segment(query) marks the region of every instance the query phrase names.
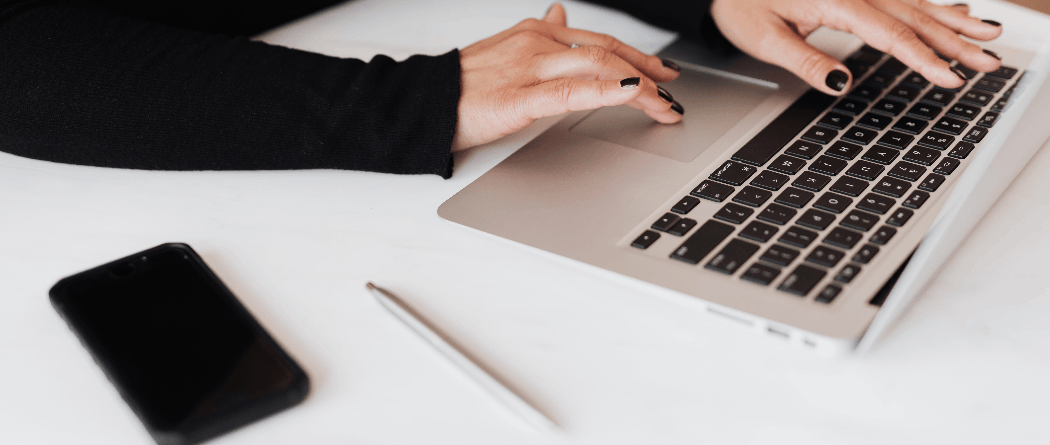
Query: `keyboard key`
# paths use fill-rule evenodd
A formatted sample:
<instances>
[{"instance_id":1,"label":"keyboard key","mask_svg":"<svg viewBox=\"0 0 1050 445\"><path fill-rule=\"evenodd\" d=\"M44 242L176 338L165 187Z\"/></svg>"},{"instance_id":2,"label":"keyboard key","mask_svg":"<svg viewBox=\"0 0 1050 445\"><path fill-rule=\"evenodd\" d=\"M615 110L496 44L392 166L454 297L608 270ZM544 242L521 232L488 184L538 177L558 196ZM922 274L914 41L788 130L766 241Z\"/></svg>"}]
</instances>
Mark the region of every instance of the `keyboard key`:
<instances>
[{"instance_id":1,"label":"keyboard key","mask_svg":"<svg viewBox=\"0 0 1050 445\"><path fill-rule=\"evenodd\" d=\"M690 196L686 196L681 199L672 207L671 211L675 213L682 214L687 214L695 207L700 203L700 200L694 197Z\"/></svg>"},{"instance_id":2,"label":"keyboard key","mask_svg":"<svg viewBox=\"0 0 1050 445\"><path fill-rule=\"evenodd\" d=\"M754 253L758 251L759 247L751 243L738 239L733 239L709 262L705 266L706 269L712 270L731 275L735 273Z\"/></svg>"},{"instance_id":3,"label":"keyboard key","mask_svg":"<svg viewBox=\"0 0 1050 445\"><path fill-rule=\"evenodd\" d=\"M826 192L814 203L814 207L836 213L841 213L847 209L852 203L852 199L832 192Z\"/></svg>"},{"instance_id":4,"label":"keyboard key","mask_svg":"<svg viewBox=\"0 0 1050 445\"><path fill-rule=\"evenodd\" d=\"M823 118L818 121L818 124L837 130L841 130L845 128L853 121L853 118L839 113L829 112Z\"/></svg>"},{"instance_id":5,"label":"keyboard key","mask_svg":"<svg viewBox=\"0 0 1050 445\"><path fill-rule=\"evenodd\" d=\"M946 157L939 162L933 171L938 174L945 175L949 175L960 165L960 161L956 159L950 157Z\"/></svg>"},{"instance_id":6,"label":"keyboard key","mask_svg":"<svg viewBox=\"0 0 1050 445\"><path fill-rule=\"evenodd\" d=\"M873 130L863 128L855 126L845 132L842 138L844 140L865 145L869 144L878 134L878 132Z\"/></svg>"},{"instance_id":7,"label":"keyboard key","mask_svg":"<svg viewBox=\"0 0 1050 445\"><path fill-rule=\"evenodd\" d=\"M757 171L756 167L736 161L730 160L724 163L710 175L709 179L711 179L737 186L741 185Z\"/></svg>"},{"instance_id":8,"label":"keyboard key","mask_svg":"<svg viewBox=\"0 0 1050 445\"><path fill-rule=\"evenodd\" d=\"M884 245L890 241L894 236L898 232L894 228L886 226L882 226L873 234L869 241L875 244Z\"/></svg>"},{"instance_id":9,"label":"keyboard key","mask_svg":"<svg viewBox=\"0 0 1050 445\"><path fill-rule=\"evenodd\" d=\"M947 105L955 98L955 94L948 91L936 89L930 91L923 96L921 101L939 107L943 107Z\"/></svg>"},{"instance_id":10,"label":"keyboard key","mask_svg":"<svg viewBox=\"0 0 1050 445\"><path fill-rule=\"evenodd\" d=\"M867 113L858 121L857 125L868 128L879 130L885 129L894 118L880 114L874 113Z\"/></svg>"},{"instance_id":11,"label":"keyboard key","mask_svg":"<svg viewBox=\"0 0 1050 445\"><path fill-rule=\"evenodd\" d=\"M991 102L994 94L979 90L971 89L961 96L959 100L960 101L982 106L986 105Z\"/></svg>"},{"instance_id":12,"label":"keyboard key","mask_svg":"<svg viewBox=\"0 0 1050 445\"><path fill-rule=\"evenodd\" d=\"M887 176L880 179L872 189L873 192L880 193L895 198L900 198L907 192L911 185L910 183Z\"/></svg>"},{"instance_id":13,"label":"keyboard key","mask_svg":"<svg viewBox=\"0 0 1050 445\"><path fill-rule=\"evenodd\" d=\"M870 76L864 80L864 83L882 89L888 88L894 82L895 76L888 75L883 73L875 73Z\"/></svg>"},{"instance_id":14,"label":"keyboard key","mask_svg":"<svg viewBox=\"0 0 1050 445\"><path fill-rule=\"evenodd\" d=\"M728 203L714 215L714 218L729 222L735 224L740 224L753 214L754 210L734 203Z\"/></svg>"},{"instance_id":15,"label":"keyboard key","mask_svg":"<svg viewBox=\"0 0 1050 445\"><path fill-rule=\"evenodd\" d=\"M641 235L632 242L631 246L640 249L646 249L652 245L660 236L660 234L651 230L647 230Z\"/></svg>"},{"instance_id":16,"label":"keyboard key","mask_svg":"<svg viewBox=\"0 0 1050 445\"><path fill-rule=\"evenodd\" d=\"M902 204L905 207L916 209L920 208L930 197L929 193L924 192L919 190L914 190Z\"/></svg>"},{"instance_id":17,"label":"keyboard key","mask_svg":"<svg viewBox=\"0 0 1050 445\"><path fill-rule=\"evenodd\" d=\"M799 256L800 252L797 250L787 247L773 244L759 259L770 263L782 266L787 266Z\"/></svg>"},{"instance_id":18,"label":"keyboard key","mask_svg":"<svg viewBox=\"0 0 1050 445\"><path fill-rule=\"evenodd\" d=\"M751 186L745 186L733 199L733 201L754 207L760 207L772 196L771 192Z\"/></svg>"},{"instance_id":19,"label":"keyboard key","mask_svg":"<svg viewBox=\"0 0 1050 445\"><path fill-rule=\"evenodd\" d=\"M674 226L675 222L676 224L680 218L676 215L672 213L667 213L651 225L651 229L660 231L665 232Z\"/></svg>"},{"instance_id":20,"label":"keyboard key","mask_svg":"<svg viewBox=\"0 0 1050 445\"><path fill-rule=\"evenodd\" d=\"M806 258L805 261L829 268L835 267L845 254L837 249L835 249L821 245L813 249Z\"/></svg>"},{"instance_id":21,"label":"keyboard key","mask_svg":"<svg viewBox=\"0 0 1050 445\"><path fill-rule=\"evenodd\" d=\"M943 109L939 107L921 103L910 108L907 114L910 116L925 120L933 120L940 114Z\"/></svg>"},{"instance_id":22,"label":"keyboard key","mask_svg":"<svg viewBox=\"0 0 1050 445\"><path fill-rule=\"evenodd\" d=\"M967 79L973 79L978 73L978 71L970 68L958 62L953 65L958 69L958 70L965 74Z\"/></svg>"},{"instance_id":23,"label":"keyboard key","mask_svg":"<svg viewBox=\"0 0 1050 445\"><path fill-rule=\"evenodd\" d=\"M996 93L1000 91L1005 87L1006 83L1002 80L994 77L990 77L986 75L974 83L974 88Z\"/></svg>"},{"instance_id":24,"label":"keyboard key","mask_svg":"<svg viewBox=\"0 0 1050 445\"><path fill-rule=\"evenodd\" d=\"M824 304L828 304L832 302L838 295L842 290L842 288L838 286L833 284L829 284L815 297L814 301L820 303Z\"/></svg>"},{"instance_id":25,"label":"keyboard key","mask_svg":"<svg viewBox=\"0 0 1050 445\"><path fill-rule=\"evenodd\" d=\"M796 174L806 163L801 159L786 155L781 155L769 165L769 169L789 174Z\"/></svg>"},{"instance_id":26,"label":"keyboard key","mask_svg":"<svg viewBox=\"0 0 1050 445\"><path fill-rule=\"evenodd\" d=\"M697 223L697 221L689 218L682 218L669 229L668 229L667 233L676 236L683 236L689 232Z\"/></svg>"},{"instance_id":27,"label":"keyboard key","mask_svg":"<svg viewBox=\"0 0 1050 445\"><path fill-rule=\"evenodd\" d=\"M905 160L927 166L933 165L940 156L940 152L932 149L916 146L909 149L903 158Z\"/></svg>"},{"instance_id":28,"label":"keyboard key","mask_svg":"<svg viewBox=\"0 0 1050 445\"><path fill-rule=\"evenodd\" d=\"M991 106L991 110L995 112L1001 112L1005 110L1007 105L1009 102L1009 98L1005 97L1002 97Z\"/></svg>"},{"instance_id":29,"label":"keyboard key","mask_svg":"<svg viewBox=\"0 0 1050 445\"><path fill-rule=\"evenodd\" d=\"M819 233L796 226L793 226L786 231L778 240L779 242L802 248L808 247L817 237Z\"/></svg>"},{"instance_id":30,"label":"keyboard key","mask_svg":"<svg viewBox=\"0 0 1050 445\"><path fill-rule=\"evenodd\" d=\"M669 256L674 259L692 264L697 264L726 238L734 231L734 227L717 221L710 220L706 222L678 248Z\"/></svg>"},{"instance_id":31,"label":"keyboard key","mask_svg":"<svg viewBox=\"0 0 1050 445\"><path fill-rule=\"evenodd\" d=\"M801 137L801 139L822 144L827 144L838 135L838 131L822 127L815 126L806 131Z\"/></svg>"},{"instance_id":32,"label":"keyboard key","mask_svg":"<svg viewBox=\"0 0 1050 445\"><path fill-rule=\"evenodd\" d=\"M811 159L821 152L823 147L821 145L805 141L795 141L784 153L806 159Z\"/></svg>"},{"instance_id":33,"label":"keyboard key","mask_svg":"<svg viewBox=\"0 0 1050 445\"><path fill-rule=\"evenodd\" d=\"M885 169L882 165L876 164L868 161L860 160L853 164L846 173L847 175L870 181L875 180Z\"/></svg>"},{"instance_id":34,"label":"keyboard key","mask_svg":"<svg viewBox=\"0 0 1050 445\"><path fill-rule=\"evenodd\" d=\"M879 249L876 245L868 244L858 250L857 254L853 257L852 261L862 264L868 264L879 251Z\"/></svg>"},{"instance_id":35,"label":"keyboard key","mask_svg":"<svg viewBox=\"0 0 1050 445\"><path fill-rule=\"evenodd\" d=\"M782 174L766 170L760 173L751 183L752 184L766 189L775 191L778 190L789 181L790 177Z\"/></svg>"},{"instance_id":36,"label":"keyboard key","mask_svg":"<svg viewBox=\"0 0 1050 445\"><path fill-rule=\"evenodd\" d=\"M926 168L919 165L903 161L896 164L887 174L896 177L910 181L918 181L926 171Z\"/></svg>"},{"instance_id":37,"label":"keyboard key","mask_svg":"<svg viewBox=\"0 0 1050 445\"><path fill-rule=\"evenodd\" d=\"M778 231L777 227L758 221L752 221L741 231L740 236L742 237L764 243L773 237Z\"/></svg>"},{"instance_id":38,"label":"keyboard key","mask_svg":"<svg viewBox=\"0 0 1050 445\"><path fill-rule=\"evenodd\" d=\"M741 275L741 279L765 286L771 283L780 273L780 269L762 264L758 263L754 263Z\"/></svg>"},{"instance_id":39,"label":"keyboard key","mask_svg":"<svg viewBox=\"0 0 1050 445\"><path fill-rule=\"evenodd\" d=\"M992 76L997 77L1008 80L1012 78L1019 71L1015 68L1005 66L1001 66L994 71L987 73L986 76Z\"/></svg>"},{"instance_id":40,"label":"keyboard key","mask_svg":"<svg viewBox=\"0 0 1050 445\"><path fill-rule=\"evenodd\" d=\"M903 78L902 83L905 84L922 89L929 85L930 82L924 77L920 74L913 72Z\"/></svg>"},{"instance_id":41,"label":"keyboard key","mask_svg":"<svg viewBox=\"0 0 1050 445\"><path fill-rule=\"evenodd\" d=\"M862 234L841 227L837 227L832 230L824 240L824 243L847 250L851 249L863 238Z\"/></svg>"},{"instance_id":42,"label":"keyboard key","mask_svg":"<svg viewBox=\"0 0 1050 445\"><path fill-rule=\"evenodd\" d=\"M854 60L861 64L872 65L880 61L883 53L879 52L870 47L865 46L851 55L849 60Z\"/></svg>"},{"instance_id":43,"label":"keyboard key","mask_svg":"<svg viewBox=\"0 0 1050 445\"><path fill-rule=\"evenodd\" d=\"M857 145L840 141L832 145L826 153L831 156L837 157L848 160L854 159L863 149L863 148Z\"/></svg>"},{"instance_id":44,"label":"keyboard key","mask_svg":"<svg viewBox=\"0 0 1050 445\"><path fill-rule=\"evenodd\" d=\"M958 103L949 108L947 115L948 116L954 117L968 121L971 121L979 115L981 109L977 107L960 103Z\"/></svg>"},{"instance_id":45,"label":"keyboard key","mask_svg":"<svg viewBox=\"0 0 1050 445\"><path fill-rule=\"evenodd\" d=\"M908 134L916 135L923 131L928 125L927 121L912 117L902 117L893 127L893 129Z\"/></svg>"},{"instance_id":46,"label":"keyboard key","mask_svg":"<svg viewBox=\"0 0 1050 445\"><path fill-rule=\"evenodd\" d=\"M813 191L821 191L829 183L831 179L829 176L823 175L808 171L801 174L792 184L793 186Z\"/></svg>"},{"instance_id":47,"label":"keyboard key","mask_svg":"<svg viewBox=\"0 0 1050 445\"><path fill-rule=\"evenodd\" d=\"M821 173L831 176L835 176L845 168L848 164L847 162L840 159L833 158L825 155L823 155L818 158L810 165L809 169Z\"/></svg>"},{"instance_id":48,"label":"keyboard key","mask_svg":"<svg viewBox=\"0 0 1050 445\"><path fill-rule=\"evenodd\" d=\"M945 177L940 175L931 173L918 186L919 189L929 192L935 192L940 185L945 181Z\"/></svg>"},{"instance_id":49,"label":"keyboard key","mask_svg":"<svg viewBox=\"0 0 1050 445\"><path fill-rule=\"evenodd\" d=\"M819 230L825 230L834 220L836 215L823 211L814 209L810 209L803 213L803 214L796 223L803 226Z\"/></svg>"},{"instance_id":50,"label":"keyboard key","mask_svg":"<svg viewBox=\"0 0 1050 445\"><path fill-rule=\"evenodd\" d=\"M888 90L887 96L906 102L910 102L920 95L921 89L903 85L899 85Z\"/></svg>"},{"instance_id":51,"label":"keyboard key","mask_svg":"<svg viewBox=\"0 0 1050 445\"><path fill-rule=\"evenodd\" d=\"M776 198L775 202L795 208L800 208L806 205L809 201L813 199L814 195L813 193L793 187L788 187Z\"/></svg>"},{"instance_id":52,"label":"keyboard key","mask_svg":"<svg viewBox=\"0 0 1050 445\"><path fill-rule=\"evenodd\" d=\"M843 226L866 232L879 222L879 217L875 215L857 210L853 210L839 223Z\"/></svg>"},{"instance_id":53,"label":"keyboard key","mask_svg":"<svg viewBox=\"0 0 1050 445\"><path fill-rule=\"evenodd\" d=\"M832 186L832 191L844 194L844 195L857 197L867 189L868 183L862 179L859 179L855 177L843 176L836 181L834 186Z\"/></svg>"},{"instance_id":54,"label":"keyboard key","mask_svg":"<svg viewBox=\"0 0 1050 445\"><path fill-rule=\"evenodd\" d=\"M786 225L797 213L797 211L788 207L774 203L766 207L757 217L758 219L780 225Z\"/></svg>"},{"instance_id":55,"label":"keyboard key","mask_svg":"<svg viewBox=\"0 0 1050 445\"><path fill-rule=\"evenodd\" d=\"M834 97L826 95L816 90L810 90L798 99L750 140L733 155L734 160L757 166L762 166L767 162L811 123L835 101Z\"/></svg>"},{"instance_id":56,"label":"keyboard key","mask_svg":"<svg viewBox=\"0 0 1050 445\"><path fill-rule=\"evenodd\" d=\"M844 62L854 79L856 79L868 72L871 68L871 65L861 63L857 61L853 60L848 60Z\"/></svg>"},{"instance_id":57,"label":"keyboard key","mask_svg":"<svg viewBox=\"0 0 1050 445\"><path fill-rule=\"evenodd\" d=\"M849 284L861 271L861 267L859 265L851 264L846 264L840 271L833 279L840 282Z\"/></svg>"},{"instance_id":58,"label":"keyboard key","mask_svg":"<svg viewBox=\"0 0 1050 445\"><path fill-rule=\"evenodd\" d=\"M966 129L968 125L966 122L960 120L947 117L943 117L935 123L933 128L942 132L954 135L962 134Z\"/></svg>"},{"instance_id":59,"label":"keyboard key","mask_svg":"<svg viewBox=\"0 0 1050 445\"><path fill-rule=\"evenodd\" d=\"M717 202L721 202L730 196L735 190L733 187L708 180L705 180L689 194Z\"/></svg>"},{"instance_id":60,"label":"keyboard key","mask_svg":"<svg viewBox=\"0 0 1050 445\"><path fill-rule=\"evenodd\" d=\"M878 68L877 71L890 74L893 76L898 76L907 70L907 66L896 58L895 57L891 57Z\"/></svg>"},{"instance_id":61,"label":"keyboard key","mask_svg":"<svg viewBox=\"0 0 1050 445\"><path fill-rule=\"evenodd\" d=\"M895 131L889 131L879 139L877 143L883 145L898 149L903 149L909 145L914 140L914 136L909 135Z\"/></svg>"},{"instance_id":62,"label":"keyboard key","mask_svg":"<svg viewBox=\"0 0 1050 445\"><path fill-rule=\"evenodd\" d=\"M883 99L877 103L872 107L872 111L880 112L895 116L903 112L906 107L906 104L895 100Z\"/></svg>"},{"instance_id":63,"label":"keyboard key","mask_svg":"<svg viewBox=\"0 0 1050 445\"><path fill-rule=\"evenodd\" d=\"M877 145L869 149L862 157L863 159L885 165L890 164L900 154L899 150Z\"/></svg>"},{"instance_id":64,"label":"keyboard key","mask_svg":"<svg viewBox=\"0 0 1050 445\"><path fill-rule=\"evenodd\" d=\"M987 112L978 120L977 125L982 127L989 128L993 127L995 123L999 117L999 113L993 112Z\"/></svg>"},{"instance_id":65,"label":"keyboard key","mask_svg":"<svg viewBox=\"0 0 1050 445\"><path fill-rule=\"evenodd\" d=\"M885 214L890 210L895 203L893 199L880 195L869 193L857 204L857 209L866 210L880 215Z\"/></svg>"},{"instance_id":66,"label":"keyboard key","mask_svg":"<svg viewBox=\"0 0 1050 445\"><path fill-rule=\"evenodd\" d=\"M900 208L893 212L887 221L887 225L897 226L899 227L904 225L915 213L911 210L903 208Z\"/></svg>"},{"instance_id":67,"label":"keyboard key","mask_svg":"<svg viewBox=\"0 0 1050 445\"><path fill-rule=\"evenodd\" d=\"M862 100L851 98L847 98L839 101L833 108L836 111L846 115L855 116L864 111L867 107L867 103Z\"/></svg>"},{"instance_id":68,"label":"keyboard key","mask_svg":"<svg viewBox=\"0 0 1050 445\"><path fill-rule=\"evenodd\" d=\"M790 273L780 285L778 289L782 291L800 296L804 296L818 284L826 275L825 271L805 265L799 265Z\"/></svg>"},{"instance_id":69,"label":"keyboard key","mask_svg":"<svg viewBox=\"0 0 1050 445\"><path fill-rule=\"evenodd\" d=\"M975 147L975 145L971 143L967 142L959 142L947 155L959 159L965 159L972 151Z\"/></svg>"},{"instance_id":70,"label":"keyboard key","mask_svg":"<svg viewBox=\"0 0 1050 445\"><path fill-rule=\"evenodd\" d=\"M954 142L955 138L945 134L933 131L928 131L923 137L918 140L918 144L940 150L946 149Z\"/></svg>"},{"instance_id":71,"label":"keyboard key","mask_svg":"<svg viewBox=\"0 0 1050 445\"><path fill-rule=\"evenodd\" d=\"M883 89L872 85L864 84L853 89L849 94L850 97L862 100L868 102L872 101L882 93Z\"/></svg>"},{"instance_id":72,"label":"keyboard key","mask_svg":"<svg viewBox=\"0 0 1050 445\"><path fill-rule=\"evenodd\" d=\"M974 143L978 143L988 134L988 129L984 127L977 126L969 129L964 136L963 140Z\"/></svg>"}]
</instances>

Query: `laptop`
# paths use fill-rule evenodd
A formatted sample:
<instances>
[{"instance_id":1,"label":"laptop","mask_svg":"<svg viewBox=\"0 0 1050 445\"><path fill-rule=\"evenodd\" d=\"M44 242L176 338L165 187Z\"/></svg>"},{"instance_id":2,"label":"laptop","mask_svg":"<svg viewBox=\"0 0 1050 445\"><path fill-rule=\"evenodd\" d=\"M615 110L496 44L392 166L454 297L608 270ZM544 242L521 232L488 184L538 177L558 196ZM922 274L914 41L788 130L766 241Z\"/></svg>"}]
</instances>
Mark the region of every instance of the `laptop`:
<instances>
[{"instance_id":1,"label":"laptop","mask_svg":"<svg viewBox=\"0 0 1050 445\"><path fill-rule=\"evenodd\" d=\"M1003 57L1001 69L982 74L953 62L971 78L961 89L940 89L894 58L865 45L852 35L820 29L807 40L842 61L853 71L854 87L841 99L819 93L788 72L744 55L727 56L712 53L696 42L677 40L658 54L681 65L683 74L667 87L687 111L681 124L661 125L627 106L572 113L439 206L438 214L448 221L666 289L711 314L735 320L753 331L826 355L867 350L905 309L1050 135L1050 84L1050 42L1037 31L1015 43L980 43ZM1027 27L1046 30L1050 17L1012 5L991 4L1004 17L1025 17Z\"/></svg>"}]
</instances>

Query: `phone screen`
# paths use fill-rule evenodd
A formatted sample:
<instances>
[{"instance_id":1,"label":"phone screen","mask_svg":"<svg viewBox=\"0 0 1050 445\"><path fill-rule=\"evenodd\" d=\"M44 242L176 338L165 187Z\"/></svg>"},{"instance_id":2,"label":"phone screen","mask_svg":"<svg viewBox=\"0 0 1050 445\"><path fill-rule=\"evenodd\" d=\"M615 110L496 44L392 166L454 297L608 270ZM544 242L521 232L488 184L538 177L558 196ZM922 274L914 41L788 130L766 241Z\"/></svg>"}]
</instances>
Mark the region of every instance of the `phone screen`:
<instances>
[{"instance_id":1,"label":"phone screen","mask_svg":"<svg viewBox=\"0 0 1050 445\"><path fill-rule=\"evenodd\" d=\"M170 244L155 248L63 280L52 291L52 301L156 439L163 443L190 443L200 441L296 403L306 396L307 385L306 376L299 367L269 336L188 246Z\"/></svg>"}]
</instances>

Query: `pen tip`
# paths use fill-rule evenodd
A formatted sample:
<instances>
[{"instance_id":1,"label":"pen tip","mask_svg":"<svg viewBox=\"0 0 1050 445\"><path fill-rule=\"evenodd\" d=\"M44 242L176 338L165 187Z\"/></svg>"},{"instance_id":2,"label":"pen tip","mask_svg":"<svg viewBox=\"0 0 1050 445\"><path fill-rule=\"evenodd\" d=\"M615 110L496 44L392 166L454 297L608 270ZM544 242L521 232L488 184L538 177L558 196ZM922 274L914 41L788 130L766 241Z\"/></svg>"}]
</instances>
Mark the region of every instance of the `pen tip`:
<instances>
[{"instance_id":1,"label":"pen tip","mask_svg":"<svg viewBox=\"0 0 1050 445\"><path fill-rule=\"evenodd\" d=\"M376 289L376 287L373 283L369 282L367 282L366 285L367 288L371 290Z\"/></svg>"}]
</instances>

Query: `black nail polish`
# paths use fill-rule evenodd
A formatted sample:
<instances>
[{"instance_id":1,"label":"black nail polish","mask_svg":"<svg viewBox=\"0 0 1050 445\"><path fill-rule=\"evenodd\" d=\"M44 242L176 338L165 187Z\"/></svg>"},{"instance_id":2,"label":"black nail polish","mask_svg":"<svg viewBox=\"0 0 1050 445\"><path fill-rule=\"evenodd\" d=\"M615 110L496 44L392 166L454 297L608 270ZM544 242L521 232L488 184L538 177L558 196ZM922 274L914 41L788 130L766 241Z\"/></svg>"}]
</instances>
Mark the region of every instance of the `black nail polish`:
<instances>
[{"instance_id":1,"label":"black nail polish","mask_svg":"<svg viewBox=\"0 0 1050 445\"><path fill-rule=\"evenodd\" d=\"M620 81L621 88L626 89L638 87L640 84L640 77L629 77L631 78L626 78Z\"/></svg>"},{"instance_id":2,"label":"black nail polish","mask_svg":"<svg viewBox=\"0 0 1050 445\"><path fill-rule=\"evenodd\" d=\"M982 51L986 54L995 58L1000 61L1003 59L998 54L992 51L987 49L983 49Z\"/></svg>"},{"instance_id":3,"label":"black nail polish","mask_svg":"<svg viewBox=\"0 0 1050 445\"><path fill-rule=\"evenodd\" d=\"M987 19L985 19L981 21L992 26L1000 27L1003 25L1002 24L996 21Z\"/></svg>"},{"instance_id":4,"label":"black nail polish","mask_svg":"<svg viewBox=\"0 0 1050 445\"><path fill-rule=\"evenodd\" d=\"M665 59L661 59L662 65L667 68L668 68L677 72L681 72L681 68L675 63L669 60Z\"/></svg>"},{"instance_id":5,"label":"black nail polish","mask_svg":"<svg viewBox=\"0 0 1050 445\"><path fill-rule=\"evenodd\" d=\"M671 109L681 115L684 115L684 108L677 102L672 102Z\"/></svg>"},{"instance_id":6,"label":"black nail polish","mask_svg":"<svg viewBox=\"0 0 1050 445\"><path fill-rule=\"evenodd\" d=\"M968 7L968 4L964 3L958 3L950 5L952 7Z\"/></svg>"},{"instance_id":7,"label":"black nail polish","mask_svg":"<svg viewBox=\"0 0 1050 445\"><path fill-rule=\"evenodd\" d=\"M954 66L950 67L951 71L964 81L968 81L968 79L966 75L958 68Z\"/></svg>"},{"instance_id":8,"label":"black nail polish","mask_svg":"<svg viewBox=\"0 0 1050 445\"><path fill-rule=\"evenodd\" d=\"M826 78L825 83L828 87L836 91L842 91L846 86L849 79L848 74L840 70L834 70L830 72Z\"/></svg>"},{"instance_id":9,"label":"black nail polish","mask_svg":"<svg viewBox=\"0 0 1050 445\"><path fill-rule=\"evenodd\" d=\"M657 87L658 91L658 95L663 99L668 102L674 102L673 96L666 90L659 86Z\"/></svg>"}]
</instances>

